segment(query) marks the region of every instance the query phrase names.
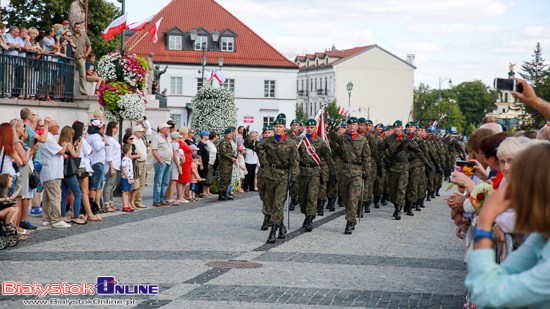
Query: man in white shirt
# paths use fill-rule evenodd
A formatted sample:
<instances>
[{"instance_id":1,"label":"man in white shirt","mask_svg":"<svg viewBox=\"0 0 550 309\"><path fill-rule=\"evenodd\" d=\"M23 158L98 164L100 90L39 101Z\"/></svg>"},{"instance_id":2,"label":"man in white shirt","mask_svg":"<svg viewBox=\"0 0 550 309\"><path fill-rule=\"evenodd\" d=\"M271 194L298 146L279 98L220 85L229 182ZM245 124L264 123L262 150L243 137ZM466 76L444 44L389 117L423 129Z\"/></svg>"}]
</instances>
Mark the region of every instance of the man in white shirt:
<instances>
[{"instance_id":1,"label":"man in white shirt","mask_svg":"<svg viewBox=\"0 0 550 309\"><path fill-rule=\"evenodd\" d=\"M44 187L42 204L43 210L43 226L51 225L58 228L67 228L72 226L63 221L61 215L61 182L64 177L64 161L63 157L67 148L67 143L63 142L61 147L54 136L58 134L59 130L59 125L57 121L50 121L48 129L48 136L46 142L39 145L39 149L41 154L41 161L43 166L41 175Z\"/></svg>"},{"instance_id":2,"label":"man in white shirt","mask_svg":"<svg viewBox=\"0 0 550 309\"><path fill-rule=\"evenodd\" d=\"M133 143L136 147L141 156L140 158L136 160L137 164L137 176L139 177L134 177L134 184L131 189L137 188L137 192L134 203L134 206L140 208L148 208L142 202L142 197L146 179L147 149L142 139L144 128L140 125L138 125L133 128L135 138ZM133 172L136 173L136 171Z\"/></svg>"},{"instance_id":3,"label":"man in white shirt","mask_svg":"<svg viewBox=\"0 0 550 309\"><path fill-rule=\"evenodd\" d=\"M147 128L147 133L145 133L149 136L153 135L152 134L152 131L150 122L148 121L146 116L144 116L143 119L143 127Z\"/></svg>"},{"instance_id":4,"label":"man in white shirt","mask_svg":"<svg viewBox=\"0 0 550 309\"><path fill-rule=\"evenodd\" d=\"M170 176L170 169L173 153L168 137L170 126L166 122L159 125L159 133L154 136L151 143L151 148L153 156L155 160L154 168L155 172L154 180L153 203L153 207L160 207L168 205L164 197L167 189Z\"/></svg>"},{"instance_id":5,"label":"man in white shirt","mask_svg":"<svg viewBox=\"0 0 550 309\"><path fill-rule=\"evenodd\" d=\"M257 165L259 162L257 154L254 150L247 148L246 149L245 163L248 172L243 182L242 187L245 192L251 191L255 191L255 187L256 171ZM257 140L259 134L255 131L250 131L250 140Z\"/></svg>"}]
</instances>

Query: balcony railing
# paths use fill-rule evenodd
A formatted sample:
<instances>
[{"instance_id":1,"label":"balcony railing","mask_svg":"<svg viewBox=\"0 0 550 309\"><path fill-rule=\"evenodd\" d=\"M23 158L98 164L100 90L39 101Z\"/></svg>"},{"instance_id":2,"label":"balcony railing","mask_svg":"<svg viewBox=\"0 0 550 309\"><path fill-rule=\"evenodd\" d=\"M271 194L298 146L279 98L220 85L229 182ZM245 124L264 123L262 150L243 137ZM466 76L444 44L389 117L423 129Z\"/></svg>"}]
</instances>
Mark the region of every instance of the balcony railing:
<instances>
[{"instance_id":1,"label":"balcony railing","mask_svg":"<svg viewBox=\"0 0 550 309\"><path fill-rule=\"evenodd\" d=\"M160 94L156 93L155 95L155 99L159 101L159 108L167 108L167 96Z\"/></svg>"},{"instance_id":2,"label":"balcony railing","mask_svg":"<svg viewBox=\"0 0 550 309\"><path fill-rule=\"evenodd\" d=\"M298 90L298 96L306 96L308 95L308 91L306 90Z\"/></svg>"},{"instance_id":3,"label":"balcony railing","mask_svg":"<svg viewBox=\"0 0 550 309\"><path fill-rule=\"evenodd\" d=\"M327 90L325 89L318 89L317 91L317 95L327 95Z\"/></svg>"},{"instance_id":4,"label":"balcony railing","mask_svg":"<svg viewBox=\"0 0 550 309\"><path fill-rule=\"evenodd\" d=\"M32 97L42 98L43 97L58 98L64 101L72 101L74 94L74 69L73 59L51 55L42 54L41 59L35 59L36 53L31 52L27 52L28 57L13 56L5 54L0 54L0 93L3 98L8 97L19 97L25 99L29 99Z\"/></svg>"}]
</instances>

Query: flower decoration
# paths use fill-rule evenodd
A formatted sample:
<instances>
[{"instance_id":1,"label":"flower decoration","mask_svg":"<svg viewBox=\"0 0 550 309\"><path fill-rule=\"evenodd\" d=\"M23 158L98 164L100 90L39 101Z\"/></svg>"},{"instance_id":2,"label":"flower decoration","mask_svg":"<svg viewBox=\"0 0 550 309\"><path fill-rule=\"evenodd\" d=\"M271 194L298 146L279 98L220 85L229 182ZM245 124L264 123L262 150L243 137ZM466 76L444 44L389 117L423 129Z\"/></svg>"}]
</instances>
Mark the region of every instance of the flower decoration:
<instances>
[{"instance_id":1,"label":"flower decoration","mask_svg":"<svg viewBox=\"0 0 550 309\"><path fill-rule=\"evenodd\" d=\"M494 191L494 190L492 185L486 183L482 183L477 185L471 193L469 198L472 204L477 210L478 215L487 197Z\"/></svg>"},{"instance_id":2,"label":"flower decoration","mask_svg":"<svg viewBox=\"0 0 550 309\"><path fill-rule=\"evenodd\" d=\"M464 174L469 177L473 177L475 174L474 169L466 165L455 170L458 172L460 172ZM454 183L451 183L447 188L445 191L449 191L454 185ZM461 187L460 185L459 187Z\"/></svg>"},{"instance_id":3,"label":"flower decoration","mask_svg":"<svg viewBox=\"0 0 550 309\"><path fill-rule=\"evenodd\" d=\"M118 51L114 51L102 57L98 63L98 72L99 76L105 79L106 83L100 87L99 102L107 120L117 120L121 118L125 120L141 120L144 114L146 101L145 96L149 69L146 61L127 51L123 55Z\"/></svg>"}]
</instances>

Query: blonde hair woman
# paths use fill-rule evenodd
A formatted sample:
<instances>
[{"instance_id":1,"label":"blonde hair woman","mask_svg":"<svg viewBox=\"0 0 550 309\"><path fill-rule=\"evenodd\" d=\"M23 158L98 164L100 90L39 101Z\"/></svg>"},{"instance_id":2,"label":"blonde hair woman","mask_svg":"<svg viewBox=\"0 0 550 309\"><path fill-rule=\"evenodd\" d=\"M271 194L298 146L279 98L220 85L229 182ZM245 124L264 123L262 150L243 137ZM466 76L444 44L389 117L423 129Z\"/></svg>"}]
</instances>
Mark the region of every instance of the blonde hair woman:
<instances>
[{"instance_id":1,"label":"blonde hair woman","mask_svg":"<svg viewBox=\"0 0 550 309\"><path fill-rule=\"evenodd\" d=\"M77 225L83 225L88 223L83 221L80 216L80 210L82 202L82 194L75 174L64 177L61 183L62 198L61 201L61 215L64 221L69 223L73 223ZM67 150L65 154L76 159L80 157L81 145L82 141L80 139L73 143L73 137L75 133L74 128L65 125L61 131L58 142L61 146L63 142L67 142ZM72 210L72 220L67 220L66 215L67 199L69 195L69 191L73 193L74 199ZM71 158L67 158L64 160L70 160Z\"/></svg>"}]
</instances>

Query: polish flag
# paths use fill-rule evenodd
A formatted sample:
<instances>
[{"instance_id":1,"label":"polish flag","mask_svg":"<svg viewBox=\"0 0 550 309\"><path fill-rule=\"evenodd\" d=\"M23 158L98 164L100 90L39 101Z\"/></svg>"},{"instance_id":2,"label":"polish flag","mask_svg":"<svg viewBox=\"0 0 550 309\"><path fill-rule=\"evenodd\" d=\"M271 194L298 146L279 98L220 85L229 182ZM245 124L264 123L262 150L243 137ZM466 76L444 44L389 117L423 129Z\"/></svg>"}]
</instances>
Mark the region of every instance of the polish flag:
<instances>
[{"instance_id":1,"label":"polish flag","mask_svg":"<svg viewBox=\"0 0 550 309\"><path fill-rule=\"evenodd\" d=\"M213 71L211 70L207 77L207 81L211 81L213 77Z\"/></svg>"},{"instance_id":2,"label":"polish flag","mask_svg":"<svg viewBox=\"0 0 550 309\"><path fill-rule=\"evenodd\" d=\"M154 42L152 43L157 43L158 41L158 31L160 27L160 24L163 18L161 17L155 24L150 30L149 28L149 32L151 35L151 40Z\"/></svg>"},{"instance_id":3,"label":"polish flag","mask_svg":"<svg viewBox=\"0 0 550 309\"><path fill-rule=\"evenodd\" d=\"M127 16L127 12L125 15L121 16L113 21L103 32L104 40L108 41L126 29Z\"/></svg>"},{"instance_id":4,"label":"polish flag","mask_svg":"<svg viewBox=\"0 0 550 309\"><path fill-rule=\"evenodd\" d=\"M352 111L352 112L356 112L358 108L358 106L356 106Z\"/></svg>"},{"instance_id":5,"label":"polish flag","mask_svg":"<svg viewBox=\"0 0 550 309\"><path fill-rule=\"evenodd\" d=\"M330 146L326 135L326 127L325 116L325 112L324 110L320 110L323 111L320 113L319 120L317 126L317 136L319 136L326 144L329 148L330 150Z\"/></svg>"},{"instance_id":6,"label":"polish flag","mask_svg":"<svg viewBox=\"0 0 550 309\"><path fill-rule=\"evenodd\" d=\"M345 111L345 108L343 107L341 107L339 113L339 115L344 115Z\"/></svg>"},{"instance_id":7,"label":"polish flag","mask_svg":"<svg viewBox=\"0 0 550 309\"><path fill-rule=\"evenodd\" d=\"M140 31L144 30L147 25L151 22L156 15L157 14L153 15L140 21L132 23L128 25L127 24L127 29L134 31Z\"/></svg>"},{"instance_id":8,"label":"polish flag","mask_svg":"<svg viewBox=\"0 0 550 309\"><path fill-rule=\"evenodd\" d=\"M224 73L220 70L219 70L212 76L217 79L219 83L224 83L226 81Z\"/></svg>"}]
</instances>

